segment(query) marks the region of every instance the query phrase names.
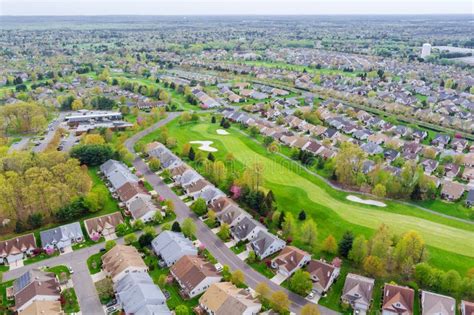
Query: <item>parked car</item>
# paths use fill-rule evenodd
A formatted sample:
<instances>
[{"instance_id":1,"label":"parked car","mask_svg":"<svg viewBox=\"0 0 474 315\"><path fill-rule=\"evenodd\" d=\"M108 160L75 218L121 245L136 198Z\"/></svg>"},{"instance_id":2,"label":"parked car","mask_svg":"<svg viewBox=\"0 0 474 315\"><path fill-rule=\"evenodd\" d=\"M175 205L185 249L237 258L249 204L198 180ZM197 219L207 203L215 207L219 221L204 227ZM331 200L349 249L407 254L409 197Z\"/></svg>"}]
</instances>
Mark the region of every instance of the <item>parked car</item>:
<instances>
[{"instance_id":1,"label":"parked car","mask_svg":"<svg viewBox=\"0 0 474 315\"><path fill-rule=\"evenodd\" d=\"M111 307L116 305L117 304L117 300L115 299L113 299L107 303L106 306L107 307Z\"/></svg>"},{"instance_id":2,"label":"parked car","mask_svg":"<svg viewBox=\"0 0 474 315\"><path fill-rule=\"evenodd\" d=\"M112 307L108 307L106 310L106 313L109 314L113 313L118 310L118 307L116 306L110 306Z\"/></svg>"}]
</instances>

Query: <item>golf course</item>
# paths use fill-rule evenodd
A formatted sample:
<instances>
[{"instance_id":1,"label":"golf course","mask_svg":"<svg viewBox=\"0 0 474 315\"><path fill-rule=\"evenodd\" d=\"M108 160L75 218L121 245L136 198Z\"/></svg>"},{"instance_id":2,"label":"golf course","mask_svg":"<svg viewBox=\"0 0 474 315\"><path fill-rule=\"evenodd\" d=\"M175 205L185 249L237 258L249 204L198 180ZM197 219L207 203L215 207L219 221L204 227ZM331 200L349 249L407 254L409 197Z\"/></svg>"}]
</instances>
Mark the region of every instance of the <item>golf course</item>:
<instances>
[{"instance_id":1,"label":"golf course","mask_svg":"<svg viewBox=\"0 0 474 315\"><path fill-rule=\"evenodd\" d=\"M217 158L223 160L230 151L235 159L235 167L239 169L259 161L264 168L264 185L266 189L271 189L275 195L278 209L287 212L292 212L295 217L302 209L315 220L318 226L318 238L322 240L331 234L339 239L345 231L350 230L356 235L363 234L369 238L382 222L387 225L398 235L410 230L418 231L429 247L429 261L432 265L445 270L454 269L463 274L474 265L474 225L458 221L423 211L414 207L396 202L384 200L385 208L347 200L347 196L354 195L333 189L321 179L309 173L295 162L289 161L280 155L268 152L263 146L245 134L236 125L230 128L227 135L219 134L216 129L221 128L218 123L211 125L209 116L201 117L201 122L180 125L176 119L167 126L170 135L176 139L178 145L175 151L180 152L183 144L193 141L213 141L212 146L218 150L212 154ZM150 143L153 139L153 134L141 140ZM199 145L192 145L197 152ZM358 196L363 199L369 199L364 196Z\"/></svg>"}]
</instances>

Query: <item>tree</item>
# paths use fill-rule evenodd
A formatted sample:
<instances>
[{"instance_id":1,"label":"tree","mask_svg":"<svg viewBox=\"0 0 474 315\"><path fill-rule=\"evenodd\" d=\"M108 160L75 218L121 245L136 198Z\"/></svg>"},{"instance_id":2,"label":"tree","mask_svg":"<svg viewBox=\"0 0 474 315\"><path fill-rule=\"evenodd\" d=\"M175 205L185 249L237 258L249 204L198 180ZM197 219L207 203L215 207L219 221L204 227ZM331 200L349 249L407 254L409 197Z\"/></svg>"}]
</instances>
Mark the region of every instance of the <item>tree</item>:
<instances>
[{"instance_id":1,"label":"tree","mask_svg":"<svg viewBox=\"0 0 474 315\"><path fill-rule=\"evenodd\" d=\"M245 277L244 273L240 270L235 270L231 275L231 282L238 287L244 284L245 282Z\"/></svg>"},{"instance_id":2,"label":"tree","mask_svg":"<svg viewBox=\"0 0 474 315\"><path fill-rule=\"evenodd\" d=\"M155 237L157 233L155 229L151 226L147 226L143 228L143 233L145 234L149 234L153 236L154 237Z\"/></svg>"},{"instance_id":3,"label":"tree","mask_svg":"<svg viewBox=\"0 0 474 315\"><path fill-rule=\"evenodd\" d=\"M302 221L306 220L306 214L304 210L301 210L299 213L298 218L301 222Z\"/></svg>"},{"instance_id":4,"label":"tree","mask_svg":"<svg viewBox=\"0 0 474 315\"><path fill-rule=\"evenodd\" d=\"M442 278L441 285L442 290L451 294L455 294L458 293L461 287L462 280L461 277L457 271L453 270L448 270L450 271L446 272Z\"/></svg>"},{"instance_id":5,"label":"tree","mask_svg":"<svg viewBox=\"0 0 474 315\"><path fill-rule=\"evenodd\" d=\"M207 206L206 201L202 198L198 198L191 206L190 208L196 215L201 216L207 213Z\"/></svg>"},{"instance_id":6,"label":"tree","mask_svg":"<svg viewBox=\"0 0 474 315\"><path fill-rule=\"evenodd\" d=\"M157 210L153 216L153 222L156 224L158 224L162 222L163 220L163 216L161 212L162 211Z\"/></svg>"},{"instance_id":7,"label":"tree","mask_svg":"<svg viewBox=\"0 0 474 315\"><path fill-rule=\"evenodd\" d=\"M32 229L35 229L41 227L43 223L43 214L41 213L33 213L28 216L27 223Z\"/></svg>"},{"instance_id":8,"label":"tree","mask_svg":"<svg viewBox=\"0 0 474 315\"><path fill-rule=\"evenodd\" d=\"M384 198L386 195L386 186L381 183L377 184L376 184L372 191L372 193L376 196L380 198Z\"/></svg>"},{"instance_id":9,"label":"tree","mask_svg":"<svg viewBox=\"0 0 474 315\"><path fill-rule=\"evenodd\" d=\"M344 142L341 146L341 148L335 159L335 171L338 181L344 184L349 185L355 185L356 183L357 176L362 169L363 162L365 161L366 155L364 151L358 146L349 142Z\"/></svg>"},{"instance_id":10,"label":"tree","mask_svg":"<svg viewBox=\"0 0 474 315\"><path fill-rule=\"evenodd\" d=\"M287 294L283 291L277 291L273 292L270 298L270 304L272 309L277 312L281 314L285 313L289 311L290 302Z\"/></svg>"},{"instance_id":11,"label":"tree","mask_svg":"<svg viewBox=\"0 0 474 315\"><path fill-rule=\"evenodd\" d=\"M227 223L223 223L220 228L219 232L217 234L220 239L224 241L226 241L230 239L230 228L228 224Z\"/></svg>"},{"instance_id":12,"label":"tree","mask_svg":"<svg viewBox=\"0 0 474 315\"><path fill-rule=\"evenodd\" d=\"M293 274L289 281L289 285L290 289L300 295L305 296L307 295L312 288L312 282L311 277L309 273L300 269Z\"/></svg>"},{"instance_id":13,"label":"tree","mask_svg":"<svg viewBox=\"0 0 474 315\"><path fill-rule=\"evenodd\" d=\"M130 233L124 236L124 241L126 245L129 245L137 241L137 237L136 237L135 233Z\"/></svg>"},{"instance_id":14,"label":"tree","mask_svg":"<svg viewBox=\"0 0 474 315\"><path fill-rule=\"evenodd\" d=\"M263 300L267 300L270 296L271 294L271 290L269 286L265 282L262 282L258 283L255 289L255 290L259 295L259 299L262 303Z\"/></svg>"},{"instance_id":15,"label":"tree","mask_svg":"<svg viewBox=\"0 0 474 315\"><path fill-rule=\"evenodd\" d=\"M75 111L82 109L83 109L84 106L82 100L80 99L76 99L72 102L71 107L71 109Z\"/></svg>"},{"instance_id":16,"label":"tree","mask_svg":"<svg viewBox=\"0 0 474 315\"><path fill-rule=\"evenodd\" d=\"M251 250L250 250L248 254L247 261L248 263L252 263L256 262L257 258L255 251Z\"/></svg>"},{"instance_id":17,"label":"tree","mask_svg":"<svg viewBox=\"0 0 474 315\"><path fill-rule=\"evenodd\" d=\"M113 240L109 240L105 242L105 247L106 251L108 251L113 248L116 244L117 243Z\"/></svg>"},{"instance_id":18,"label":"tree","mask_svg":"<svg viewBox=\"0 0 474 315\"><path fill-rule=\"evenodd\" d=\"M295 229L296 225L293 217L291 213L287 213L284 218L284 222L282 224L282 231L284 236L287 237L291 237L295 231Z\"/></svg>"},{"instance_id":19,"label":"tree","mask_svg":"<svg viewBox=\"0 0 474 315\"><path fill-rule=\"evenodd\" d=\"M346 231L343 236L343 237L339 243L339 251L340 255L347 258L349 253L352 248L354 237L351 231Z\"/></svg>"},{"instance_id":20,"label":"tree","mask_svg":"<svg viewBox=\"0 0 474 315\"><path fill-rule=\"evenodd\" d=\"M363 267L364 271L371 276L376 277L382 277L385 273L385 265L383 261L378 257L374 256L367 256L364 260Z\"/></svg>"},{"instance_id":21,"label":"tree","mask_svg":"<svg viewBox=\"0 0 474 315\"><path fill-rule=\"evenodd\" d=\"M97 145L101 145L105 144L105 139L99 134L87 134L82 138L81 143L85 145L92 145L96 144Z\"/></svg>"},{"instance_id":22,"label":"tree","mask_svg":"<svg viewBox=\"0 0 474 315\"><path fill-rule=\"evenodd\" d=\"M360 265L364 260L368 253L368 245L366 240L364 236L360 235L355 238L353 242L352 247L349 253L348 258L355 262L356 264Z\"/></svg>"},{"instance_id":23,"label":"tree","mask_svg":"<svg viewBox=\"0 0 474 315\"><path fill-rule=\"evenodd\" d=\"M189 310L187 306L183 305L178 305L175 309L175 315L189 315Z\"/></svg>"},{"instance_id":24,"label":"tree","mask_svg":"<svg viewBox=\"0 0 474 315\"><path fill-rule=\"evenodd\" d=\"M162 288L166 285L167 279L167 275L163 274L161 274L158 279L158 285L161 289Z\"/></svg>"},{"instance_id":25,"label":"tree","mask_svg":"<svg viewBox=\"0 0 474 315\"><path fill-rule=\"evenodd\" d=\"M183 234L187 236L188 237L193 237L196 231L196 226L192 219L190 218L186 218L182 223L181 227Z\"/></svg>"},{"instance_id":26,"label":"tree","mask_svg":"<svg viewBox=\"0 0 474 315\"><path fill-rule=\"evenodd\" d=\"M181 156L185 157L189 156L190 151L191 149L191 145L188 143L184 143L182 149Z\"/></svg>"},{"instance_id":27,"label":"tree","mask_svg":"<svg viewBox=\"0 0 474 315\"><path fill-rule=\"evenodd\" d=\"M394 251L394 257L398 267L400 269L403 264L411 263L409 264L411 265L406 267L410 269L416 264L426 260L427 252L424 241L417 231L410 231L405 233L402 238L397 244Z\"/></svg>"},{"instance_id":28,"label":"tree","mask_svg":"<svg viewBox=\"0 0 474 315\"><path fill-rule=\"evenodd\" d=\"M215 158L213 154L211 153L213 152L209 152L207 158L207 159L211 161L215 161Z\"/></svg>"},{"instance_id":29,"label":"tree","mask_svg":"<svg viewBox=\"0 0 474 315\"><path fill-rule=\"evenodd\" d=\"M171 229L174 232L181 232L181 228L179 223L180 222L177 221L173 222Z\"/></svg>"},{"instance_id":30,"label":"tree","mask_svg":"<svg viewBox=\"0 0 474 315\"><path fill-rule=\"evenodd\" d=\"M145 227L145 223L140 219L135 220L132 224L132 227L136 230L141 230Z\"/></svg>"},{"instance_id":31,"label":"tree","mask_svg":"<svg viewBox=\"0 0 474 315\"><path fill-rule=\"evenodd\" d=\"M196 160L195 159L195 152L193 148L194 147L191 147L188 154L188 158L192 161Z\"/></svg>"},{"instance_id":32,"label":"tree","mask_svg":"<svg viewBox=\"0 0 474 315\"><path fill-rule=\"evenodd\" d=\"M315 304L309 303L308 303L302 307L300 315L320 315L320 312L318 308Z\"/></svg>"},{"instance_id":33,"label":"tree","mask_svg":"<svg viewBox=\"0 0 474 315\"><path fill-rule=\"evenodd\" d=\"M148 164L152 172L156 172L160 170L161 164L160 160L157 158L153 156L154 157L151 157Z\"/></svg>"},{"instance_id":34,"label":"tree","mask_svg":"<svg viewBox=\"0 0 474 315\"><path fill-rule=\"evenodd\" d=\"M123 223L121 223L117 225L115 229L116 235L120 237L121 236L125 235L126 231L127 233L128 228L127 224Z\"/></svg>"},{"instance_id":35,"label":"tree","mask_svg":"<svg viewBox=\"0 0 474 315\"><path fill-rule=\"evenodd\" d=\"M138 243L141 248L143 248L151 245L151 243L154 238L153 234L145 233L138 238Z\"/></svg>"},{"instance_id":36,"label":"tree","mask_svg":"<svg viewBox=\"0 0 474 315\"><path fill-rule=\"evenodd\" d=\"M102 164L108 160L113 158L114 152L108 145L92 144L90 145L83 145L75 146L71 149L70 153L71 157L78 159L82 163L80 164L85 164L91 166L96 166Z\"/></svg>"},{"instance_id":37,"label":"tree","mask_svg":"<svg viewBox=\"0 0 474 315\"><path fill-rule=\"evenodd\" d=\"M207 220L209 225L211 226L215 226L216 222L216 214L213 210L209 210L207 213L208 220L207 218Z\"/></svg>"},{"instance_id":38,"label":"tree","mask_svg":"<svg viewBox=\"0 0 474 315\"><path fill-rule=\"evenodd\" d=\"M322 250L324 251L331 254L335 255L338 251L337 242L334 236L330 235L323 241Z\"/></svg>"},{"instance_id":39,"label":"tree","mask_svg":"<svg viewBox=\"0 0 474 315\"><path fill-rule=\"evenodd\" d=\"M311 219L309 219L304 222L301 228L301 234L300 236L302 241L307 245L313 247L317 244L317 226L315 222Z\"/></svg>"}]
</instances>

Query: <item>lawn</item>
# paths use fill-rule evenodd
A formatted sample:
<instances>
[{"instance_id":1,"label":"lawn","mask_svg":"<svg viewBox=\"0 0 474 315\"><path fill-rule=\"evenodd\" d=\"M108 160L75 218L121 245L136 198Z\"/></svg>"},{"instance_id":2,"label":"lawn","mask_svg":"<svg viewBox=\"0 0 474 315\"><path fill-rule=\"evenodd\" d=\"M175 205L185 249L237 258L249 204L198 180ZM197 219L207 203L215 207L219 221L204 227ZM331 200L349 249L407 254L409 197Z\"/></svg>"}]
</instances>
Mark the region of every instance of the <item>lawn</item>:
<instances>
[{"instance_id":1,"label":"lawn","mask_svg":"<svg viewBox=\"0 0 474 315\"><path fill-rule=\"evenodd\" d=\"M45 269L47 270L45 271L52 272L59 278L57 279L61 279L62 275L65 275L67 280L68 278L69 280L70 272L67 266L63 265L58 265L56 266Z\"/></svg>"},{"instance_id":2,"label":"lawn","mask_svg":"<svg viewBox=\"0 0 474 315\"><path fill-rule=\"evenodd\" d=\"M65 313L76 313L80 311L80 309L76 294L74 290L74 288L69 288L61 292L62 299L64 299L64 302L63 309Z\"/></svg>"},{"instance_id":3,"label":"lawn","mask_svg":"<svg viewBox=\"0 0 474 315\"><path fill-rule=\"evenodd\" d=\"M354 203L346 200L347 193L334 190L321 179L310 174L296 163L287 160L283 157L267 152L264 148L242 133L236 127L229 128L230 135L224 136L217 134L216 129L220 128L218 124L203 123L191 124L184 128L175 121L168 124L169 133L178 140L178 153L182 144L195 140L209 140L214 141L213 147L217 148L218 152L212 153L218 158L223 160L227 152L232 152L236 160L232 167L241 170L242 166L258 162L264 166L265 188L270 189L274 192L279 209L291 212L296 216L302 208L318 223L319 236L321 240L331 234L339 239L346 230L350 230L357 234L365 234L368 238L380 224L384 223L390 226L396 233L401 233L411 230L416 230L422 235L430 249L430 262L435 266L442 269L454 269L463 274L471 267L474 255L474 226L421 211L413 207L387 200L387 207L381 208Z\"/></svg>"},{"instance_id":4,"label":"lawn","mask_svg":"<svg viewBox=\"0 0 474 315\"><path fill-rule=\"evenodd\" d=\"M87 263L90 274L95 274L100 272L101 271L102 263L101 257L103 256L104 252L100 252L91 256L87 259Z\"/></svg>"},{"instance_id":5,"label":"lawn","mask_svg":"<svg viewBox=\"0 0 474 315\"><path fill-rule=\"evenodd\" d=\"M275 274L267 265L265 261L258 261L251 263L247 262L248 265L255 270L264 276L269 279L273 278L275 275Z\"/></svg>"},{"instance_id":6,"label":"lawn","mask_svg":"<svg viewBox=\"0 0 474 315\"><path fill-rule=\"evenodd\" d=\"M7 288L12 286L14 281L15 280L13 280L2 283L0 283L0 295L1 299L0 304L0 314L13 314L13 312L8 311L9 307L13 306L14 304L14 300L8 300L6 296L6 292Z\"/></svg>"}]
</instances>

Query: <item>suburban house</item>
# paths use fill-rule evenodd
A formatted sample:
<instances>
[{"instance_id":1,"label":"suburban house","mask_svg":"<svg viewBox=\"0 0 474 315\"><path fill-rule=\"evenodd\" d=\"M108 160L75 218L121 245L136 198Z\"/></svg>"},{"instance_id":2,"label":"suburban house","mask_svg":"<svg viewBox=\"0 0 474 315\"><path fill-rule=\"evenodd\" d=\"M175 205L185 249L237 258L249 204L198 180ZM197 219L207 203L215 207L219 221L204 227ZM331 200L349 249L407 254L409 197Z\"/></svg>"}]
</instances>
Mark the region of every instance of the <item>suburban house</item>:
<instances>
[{"instance_id":1,"label":"suburban house","mask_svg":"<svg viewBox=\"0 0 474 315\"><path fill-rule=\"evenodd\" d=\"M122 202L126 203L131 199L136 196L147 196L149 195L148 191L144 188L142 184L137 182L127 182L119 188L116 192L119 198Z\"/></svg>"},{"instance_id":2,"label":"suburban house","mask_svg":"<svg viewBox=\"0 0 474 315\"><path fill-rule=\"evenodd\" d=\"M472 207L474 204L474 189L470 189L467 195L465 203L467 207Z\"/></svg>"},{"instance_id":3,"label":"suburban house","mask_svg":"<svg viewBox=\"0 0 474 315\"><path fill-rule=\"evenodd\" d=\"M15 309L18 313L22 313L36 301L59 301L61 292L60 285L54 273L44 272L38 269L33 269L26 272L13 282L13 294L15 301Z\"/></svg>"},{"instance_id":4,"label":"suburban house","mask_svg":"<svg viewBox=\"0 0 474 315\"><path fill-rule=\"evenodd\" d=\"M231 204L223 210L219 212L217 212L216 217L222 225L223 222L227 224L231 227L235 226L239 222L245 218L249 216L246 212L236 205L235 204Z\"/></svg>"},{"instance_id":5,"label":"suburban house","mask_svg":"<svg viewBox=\"0 0 474 315\"><path fill-rule=\"evenodd\" d=\"M370 155L374 155L378 154L383 153L383 148L377 144L372 142L368 142L361 145L361 149Z\"/></svg>"},{"instance_id":6,"label":"suburban house","mask_svg":"<svg viewBox=\"0 0 474 315\"><path fill-rule=\"evenodd\" d=\"M222 277L217 271L214 265L197 256L193 256L185 255L178 260L170 269L171 274L180 286L184 295L190 298L192 298L204 292L213 284L221 281Z\"/></svg>"},{"instance_id":7,"label":"suburban house","mask_svg":"<svg viewBox=\"0 0 474 315\"><path fill-rule=\"evenodd\" d=\"M330 287L338 277L340 272L340 268L334 266L326 262L319 260L310 260L305 270L310 273L311 279L313 283L313 291L321 295L322 295L328 291Z\"/></svg>"},{"instance_id":8,"label":"suburban house","mask_svg":"<svg viewBox=\"0 0 474 315\"><path fill-rule=\"evenodd\" d=\"M385 284L383 292L382 315L391 315L395 314L404 315L413 315L414 299L415 295L413 289L406 287L395 285L389 284Z\"/></svg>"},{"instance_id":9,"label":"suburban house","mask_svg":"<svg viewBox=\"0 0 474 315\"><path fill-rule=\"evenodd\" d=\"M470 167L466 167L463 172L462 177L465 180L470 181L474 180L474 168Z\"/></svg>"},{"instance_id":10,"label":"suburban house","mask_svg":"<svg viewBox=\"0 0 474 315\"><path fill-rule=\"evenodd\" d=\"M456 311L456 302L454 298L422 290L421 293L421 305L422 315L455 315Z\"/></svg>"},{"instance_id":11,"label":"suburban house","mask_svg":"<svg viewBox=\"0 0 474 315\"><path fill-rule=\"evenodd\" d=\"M166 298L162 292L149 275L145 272L141 273L130 273L125 275L118 281L114 285L114 291L116 294L117 301L122 307L126 315L127 314L172 314L168 308L166 302Z\"/></svg>"},{"instance_id":12,"label":"suburban house","mask_svg":"<svg viewBox=\"0 0 474 315\"><path fill-rule=\"evenodd\" d=\"M163 231L152 241L151 245L155 254L161 258L165 266L169 267L175 263L183 256L188 255L195 256L198 252L192 241L187 238L181 233L169 231Z\"/></svg>"},{"instance_id":13,"label":"suburban house","mask_svg":"<svg viewBox=\"0 0 474 315\"><path fill-rule=\"evenodd\" d=\"M446 181L445 181L442 187L441 192L441 198L442 198L449 201L455 201L461 198L465 190L465 186L462 184L456 182Z\"/></svg>"},{"instance_id":14,"label":"suburban house","mask_svg":"<svg viewBox=\"0 0 474 315\"><path fill-rule=\"evenodd\" d=\"M285 241L282 240L276 236L265 230L261 230L257 235L257 237L251 241L250 245L252 249L256 255L259 259L263 259L283 249L286 245Z\"/></svg>"},{"instance_id":15,"label":"suburban house","mask_svg":"<svg viewBox=\"0 0 474 315\"><path fill-rule=\"evenodd\" d=\"M128 182L134 182L138 183L139 181L138 177L133 174L127 167L126 165L121 162L114 160L109 160L100 166L100 170L104 175L107 179L112 187L112 191L115 191L121 187Z\"/></svg>"},{"instance_id":16,"label":"suburban house","mask_svg":"<svg viewBox=\"0 0 474 315\"><path fill-rule=\"evenodd\" d=\"M115 230L116 226L124 222L122 215L119 211L114 213L89 219L84 221L84 225L89 236L93 240L97 240L101 237L103 237L107 240L115 239L116 237Z\"/></svg>"},{"instance_id":17,"label":"suburban house","mask_svg":"<svg viewBox=\"0 0 474 315\"><path fill-rule=\"evenodd\" d=\"M258 314L262 307L261 303L246 290L237 288L236 286L229 282L213 283L206 292L199 298L199 306L209 314L214 315L251 315Z\"/></svg>"},{"instance_id":18,"label":"suburban house","mask_svg":"<svg viewBox=\"0 0 474 315\"><path fill-rule=\"evenodd\" d=\"M201 198L205 200L208 205L214 201L226 195L222 192L222 191L215 187L211 185L212 186L208 186L201 191L197 194L192 196L195 200L199 198Z\"/></svg>"},{"instance_id":19,"label":"suburban house","mask_svg":"<svg viewBox=\"0 0 474 315\"><path fill-rule=\"evenodd\" d=\"M296 247L292 246L286 246L280 253L280 254L271 261L271 267L276 270L281 274L288 277L292 275L293 273L307 264L308 264L311 259L311 255L308 253Z\"/></svg>"},{"instance_id":20,"label":"suburban house","mask_svg":"<svg viewBox=\"0 0 474 315\"><path fill-rule=\"evenodd\" d=\"M234 226L231 229L231 233L234 238L238 241L248 241L254 239L257 235L259 231L265 229L262 225L250 217L246 216Z\"/></svg>"},{"instance_id":21,"label":"suburban house","mask_svg":"<svg viewBox=\"0 0 474 315\"><path fill-rule=\"evenodd\" d=\"M0 264L10 265L10 268L14 267L19 265L23 259L32 254L33 251L36 247L36 240L33 233L21 236L11 239L0 242Z\"/></svg>"},{"instance_id":22,"label":"suburban house","mask_svg":"<svg viewBox=\"0 0 474 315\"><path fill-rule=\"evenodd\" d=\"M46 251L53 251L56 249L62 253L72 251L72 245L76 243L84 242L84 236L79 222L76 222L60 226L55 228L39 232L42 246Z\"/></svg>"},{"instance_id":23,"label":"suburban house","mask_svg":"<svg viewBox=\"0 0 474 315\"><path fill-rule=\"evenodd\" d=\"M154 217L155 213L158 211L157 206L153 203L151 195L136 195L126 203L127 208L131 216L133 221L140 219L144 222L151 221Z\"/></svg>"},{"instance_id":24,"label":"suburban house","mask_svg":"<svg viewBox=\"0 0 474 315\"><path fill-rule=\"evenodd\" d=\"M229 198L225 196L224 196L214 200L214 201L210 203L209 207L216 212L220 212L225 210L229 207L233 205L236 206L236 204Z\"/></svg>"},{"instance_id":25,"label":"suburban house","mask_svg":"<svg viewBox=\"0 0 474 315\"><path fill-rule=\"evenodd\" d=\"M185 191L187 195L194 198L194 196L200 193L209 186L212 187L212 184L206 180L201 178L202 179L197 180L197 181L186 186Z\"/></svg>"},{"instance_id":26,"label":"suburban house","mask_svg":"<svg viewBox=\"0 0 474 315\"><path fill-rule=\"evenodd\" d=\"M114 283L118 282L122 278L127 274L134 273L147 272L148 268L141 257L140 254L136 248L132 246L116 245L101 257L103 263L102 268L111 278Z\"/></svg>"},{"instance_id":27,"label":"suburban house","mask_svg":"<svg viewBox=\"0 0 474 315\"><path fill-rule=\"evenodd\" d=\"M63 315L66 313L62 311L61 304L62 303L58 300L53 301L51 300L35 300L27 307L22 311L18 313L24 315L40 315L44 314L51 315Z\"/></svg>"},{"instance_id":28,"label":"suburban house","mask_svg":"<svg viewBox=\"0 0 474 315\"><path fill-rule=\"evenodd\" d=\"M346 277L344 286L341 298L342 302L347 304L351 306L355 314L365 314L368 310L370 308L375 280L371 278L364 277L356 274L348 273Z\"/></svg>"},{"instance_id":29,"label":"suburban house","mask_svg":"<svg viewBox=\"0 0 474 315\"><path fill-rule=\"evenodd\" d=\"M461 315L472 315L474 312L474 302L470 302L466 301L462 300L464 301L461 301Z\"/></svg>"}]
</instances>

